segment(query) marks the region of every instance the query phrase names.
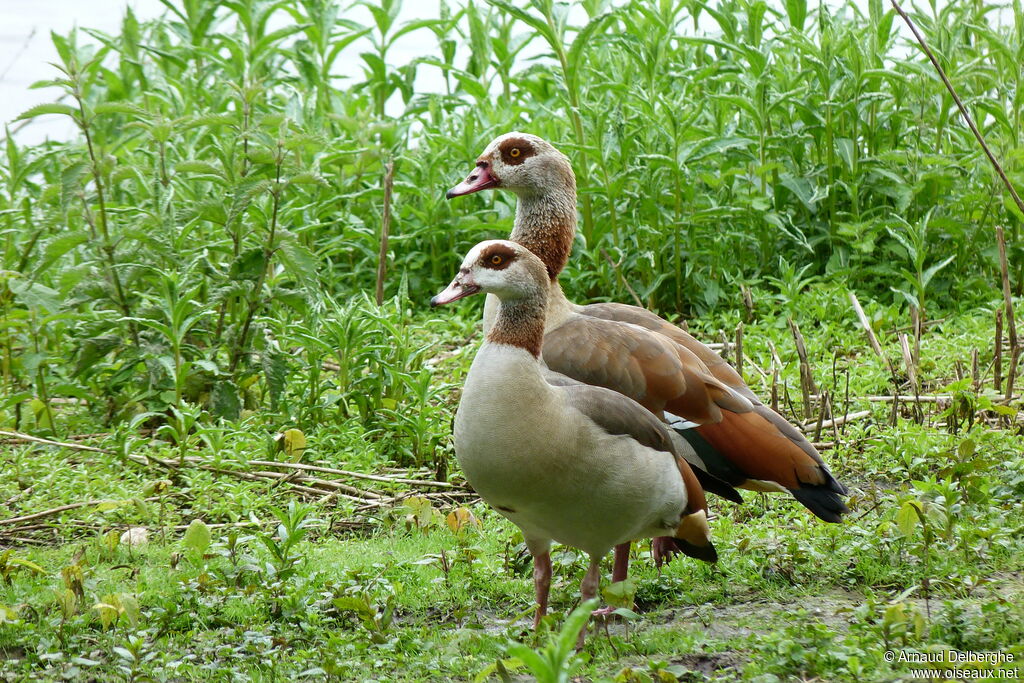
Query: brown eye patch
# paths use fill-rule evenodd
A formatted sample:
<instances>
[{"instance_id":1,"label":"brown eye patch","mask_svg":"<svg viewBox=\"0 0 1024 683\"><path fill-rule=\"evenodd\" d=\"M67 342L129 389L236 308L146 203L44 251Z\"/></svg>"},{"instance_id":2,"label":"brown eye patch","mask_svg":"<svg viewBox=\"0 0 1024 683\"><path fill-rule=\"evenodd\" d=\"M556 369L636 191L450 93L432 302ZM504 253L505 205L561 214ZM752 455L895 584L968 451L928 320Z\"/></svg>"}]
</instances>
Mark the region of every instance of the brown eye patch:
<instances>
[{"instance_id":1,"label":"brown eye patch","mask_svg":"<svg viewBox=\"0 0 1024 683\"><path fill-rule=\"evenodd\" d=\"M522 163L528 158L536 154L536 150L530 141L522 138L513 137L502 141L498 148L503 162L507 165L517 165Z\"/></svg>"},{"instance_id":2,"label":"brown eye patch","mask_svg":"<svg viewBox=\"0 0 1024 683\"><path fill-rule=\"evenodd\" d=\"M513 249L503 244L495 244L490 246L481 254L480 261L483 267L494 270L502 270L508 267L516 258L516 254Z\"/></svg>"}]
</instances>

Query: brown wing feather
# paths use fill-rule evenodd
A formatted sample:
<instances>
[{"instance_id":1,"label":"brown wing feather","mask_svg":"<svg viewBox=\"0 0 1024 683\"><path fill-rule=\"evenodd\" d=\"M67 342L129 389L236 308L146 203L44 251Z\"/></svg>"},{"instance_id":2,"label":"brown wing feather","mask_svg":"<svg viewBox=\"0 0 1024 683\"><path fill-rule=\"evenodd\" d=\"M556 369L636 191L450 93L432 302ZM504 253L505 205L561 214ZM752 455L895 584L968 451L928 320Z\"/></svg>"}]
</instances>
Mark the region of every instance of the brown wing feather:
<instances>
[{"instance_id":1,"label":"brown wing feather","mask_svg":"<svg viewBox=\"0 0 1024 683\"><path fill-rule=\"evenodd\" d=\"M639 307L614 303L600 303L577 308L581 314L604 320L631 323L670 339L700 360L714 377L748 399L753 406L753 411L737 410L725 405L721 397L711 394L725 410L723 419L712 424L704 422L697 430L719 453L750 478L772 481L792 490L807 487L824 487L837 493L845 493L845 489L828 471L821 457L808 440L783 417L763 404L743 381L741 376L715 352L681 329L651 312Z\"/></svg>"},{"instance_id":2,"label":"brown wing feather","mask_svg":"<svg viewBox=\"0 0 1024 683\"><path fill-rule=\"evenodd\" d=\"M740 392L748 398L757 400L755 396L746 385L739 374L714 351L683 330L653 313L637 306L615 303L600 303L583 306L578 309L581 314L601 319L631 323L665 336L684 347L702 361L714 377Z\"/></svg>"},{"instance_id":3,"label":"brown wing feather","mask_svg":"<svg viewBox=\"0 0 1024 683\"><path fill-rule=\"evenodd\" d=\"M675 414L699 424L721 420L721 409L749 410L750 406L712 375L703 362L688 350L662 336L640 327L581 315L573 315L557 328L546 332L542 352L546 364L553 370L585 383L610 389L626 395L658 415L667 408Z\"/></svg>"}]
</instances>

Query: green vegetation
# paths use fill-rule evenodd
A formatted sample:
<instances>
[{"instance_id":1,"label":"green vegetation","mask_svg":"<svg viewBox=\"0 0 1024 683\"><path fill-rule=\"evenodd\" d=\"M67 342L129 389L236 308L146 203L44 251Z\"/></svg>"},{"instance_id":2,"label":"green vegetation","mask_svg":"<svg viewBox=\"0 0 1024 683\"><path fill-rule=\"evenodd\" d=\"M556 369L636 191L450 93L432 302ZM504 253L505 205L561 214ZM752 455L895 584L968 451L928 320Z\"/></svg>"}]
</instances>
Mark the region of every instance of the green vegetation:
<instances>
[{"instance_id":1,"label":"green vegetation","mask_svg":"<svg viewBox=\"0 0 1024 683\"><path fill-rule=\"evenodd\" d=\"M0 426L71 447L5 437L0 447L0 674L11 679L264 680L332 675L342 680L442 680L527 675L615 680L887 681L909 676L910 664L885 661L885 651L1000 651L1024 658L1024 443L1020 396L1005 401L1010 341L993 339L996 311L1003 310L995 226L1005 227L1015 318L1024 318L1024 222L930 67L880 0L830 13L790 0L778 10L754 0L575 3L580 19L552 0L443 4L437 18L399 24L399 3L382 0L348 8L331 0L167 0L163 19L140 23L129 11L118 36L89 31L54 38L63 98L25 114L71 116L81 135L28 148L7 134L0 157ZM637 299L714 342L743 325L743 373L756 392L808 427L838 477L851 487L853 513L843 525L822 525L787 497L749 494L743 507L713 499L717 566L678 560L660 573L643 557L634 562L634 611L591 633L585 653L567 651L584 559L569 549L555 553L553 611L534 637L529 559L513 527L466 494L451 452L449 423L478 335L479 303L431 315L426 306L473 243L510 232L515 197L487 192L448 203L443 198L493 136L516 128L553 140L574 162L581 188L580 238L562 283L575 301ZM1012 0L997 24L993 4L967 0L912 12L1013 183L1024 187L1024 7ZM405 34L424 41L423 58L396 65L393 46ZM849 303L857 294L886 358L874 355ZM802 382L790 319L802 330L815 387ZM417 72L440 68L444 92L419 92ZM713 21L715 37L692 37L698 16ZM845 424L818 428L818 416L861 415ZM377 269L386 213L391 214L384 270ZM358 62L363 76L346 80L332 74ZM870 400L917 392L926 402ZM907 363L898 333L909 333Z\"/></svg>"}]
</instances>

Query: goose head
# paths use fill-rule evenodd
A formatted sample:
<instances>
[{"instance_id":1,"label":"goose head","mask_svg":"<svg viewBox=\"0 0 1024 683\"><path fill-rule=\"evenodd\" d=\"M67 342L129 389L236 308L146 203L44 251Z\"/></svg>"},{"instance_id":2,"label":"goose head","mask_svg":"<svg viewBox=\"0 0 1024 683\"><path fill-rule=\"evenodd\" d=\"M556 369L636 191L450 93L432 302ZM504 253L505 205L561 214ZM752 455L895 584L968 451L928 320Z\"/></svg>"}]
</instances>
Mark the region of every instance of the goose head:
<instances>
[{"instance_id":1,"label":"goose head","mask_svg":"<svg viewBox=\"0 0 1024 683\"><path fill-rule=\"evenodd\" d=\"M507 189L517 194L520 198L547 194L553 191L575 191L575 177L568 158L545 140L535 135L518 132L509 132L494 139L477 159L475 168L463 182L446 192L447 199L493 188Z\"/></svg>"},{"instance_id":2,"label":"goose head","mask_svg":"<svg viewBox=\"0 0 1024 683\"><path fill-rule=\"evenodd\" d=\"M514 242L503 240L492 240L479 243L470 250L464 259L457 275L447 288L432 298L431 307L447 304L480 292L495 294L506 304L524 301L538 301L542 306L546 301L549 280L546 268L542 261L524 247Z\"/></svg>"}]
</instances>

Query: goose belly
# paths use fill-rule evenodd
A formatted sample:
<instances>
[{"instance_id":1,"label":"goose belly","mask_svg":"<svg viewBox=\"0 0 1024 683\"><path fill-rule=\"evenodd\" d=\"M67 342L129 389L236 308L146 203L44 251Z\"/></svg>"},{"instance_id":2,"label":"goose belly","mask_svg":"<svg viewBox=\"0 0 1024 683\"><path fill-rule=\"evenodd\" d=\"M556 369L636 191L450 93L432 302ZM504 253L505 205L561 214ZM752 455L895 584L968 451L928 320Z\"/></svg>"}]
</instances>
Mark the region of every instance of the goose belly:
<instances>
[{"instance_id":1,"label":"goose belly","mask_svg":"<svg viewBox=\"0 0 1024 683\"><path fill-rule=\"evenodd\" d=\"M638 538L661 535L676 527L686 503L685 490L671 455L641 446L628 437L610 435L575 415L556 421L545 419L552 407L543 400L523 404L513 411L502 405L488 405L488 401L467 391L455 419L456 456L470 484L482 498L521 528L528 539L557 541L600 556L619 543Z\"/></svg>"}]
</instances>

